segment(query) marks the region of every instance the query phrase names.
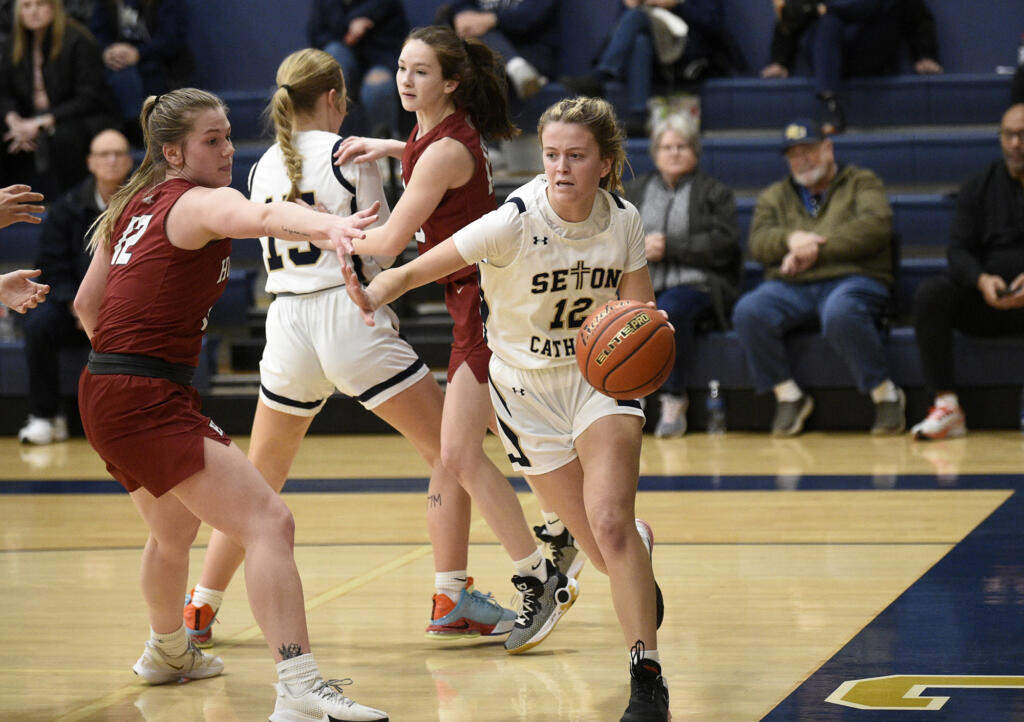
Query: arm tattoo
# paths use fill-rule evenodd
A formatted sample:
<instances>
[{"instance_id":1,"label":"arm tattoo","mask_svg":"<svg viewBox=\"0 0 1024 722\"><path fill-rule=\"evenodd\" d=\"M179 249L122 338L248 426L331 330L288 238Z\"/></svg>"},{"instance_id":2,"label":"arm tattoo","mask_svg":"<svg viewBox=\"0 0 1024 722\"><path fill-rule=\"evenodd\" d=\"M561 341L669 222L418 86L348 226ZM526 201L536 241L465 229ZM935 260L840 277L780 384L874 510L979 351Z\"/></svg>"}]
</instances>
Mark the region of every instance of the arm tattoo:
<instances>
[{"instance_id":1,"label":"arm tattoo","mask_svg":"<svg viewBox=\"0 0 1024 722\"><path fill-rule=\"evenodd\" d=\"M282 227L282 231L288 234L299 236L306 238L311 237L310 234L302 232L298 230L291 228L286 227Z\"/></svg>"},{"instance_id":2,"label":"arm tattoo","mask_svg":"<svg viewBox=\"0 0 1024 722\"><path fill-rule=\"evenodd\" d=\"M441 494L434 494L428 496L428 507L432 508L442 506L442 501Z\"/></svg>"},{"instance_id":3,"label":"arm tattoo","mask_svg":"<svg viewBox=\"0 0 1024 722\"><path fill-rule=\"evenodd\" d=\"M289 644L284 644L279 647L278 651L281 656L282 661L300 656L303 654L301 645L297 643L293 643Z\"/></svg>"}]
</instances>

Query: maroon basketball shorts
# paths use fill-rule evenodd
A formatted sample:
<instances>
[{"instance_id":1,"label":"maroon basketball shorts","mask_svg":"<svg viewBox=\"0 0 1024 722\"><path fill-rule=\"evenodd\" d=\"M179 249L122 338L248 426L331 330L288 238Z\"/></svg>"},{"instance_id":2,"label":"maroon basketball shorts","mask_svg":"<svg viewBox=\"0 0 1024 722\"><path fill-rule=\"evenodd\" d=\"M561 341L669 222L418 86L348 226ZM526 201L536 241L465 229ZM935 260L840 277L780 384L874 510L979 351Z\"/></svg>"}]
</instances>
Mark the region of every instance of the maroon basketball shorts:
<instances>
[{"instance_id":1,"label":"maroon basketball shorts","mask_svg":"<svg viewBox=\"0 0 1024 722\"><path fill-rule=\"evenodd\" d=\"M467 363L479 383L486 383L488 363L492 354L484 341L483 326L480 310L480 289L478 272L468 276L445 284L445 302L454 322L453 339L448 369L447 380L451 382L453 375L463 363Z\"/></svg>"},{"instance_id":2,"label":"maroon basketball shorts","mask_svg":"<svg viewBox=\"0 0 1024 722\"><path fill-rule=\"evenodd\" d=\"M90 443L104 461L109 472L131 493L142 486L157 498L205 467L204 439L210 438L228 446L232 440L200 411L200 397L197 389L160 378L119 374L95 375L84 369L80 378L78 400L84 430Z\"/></svg>"}]
</instances>

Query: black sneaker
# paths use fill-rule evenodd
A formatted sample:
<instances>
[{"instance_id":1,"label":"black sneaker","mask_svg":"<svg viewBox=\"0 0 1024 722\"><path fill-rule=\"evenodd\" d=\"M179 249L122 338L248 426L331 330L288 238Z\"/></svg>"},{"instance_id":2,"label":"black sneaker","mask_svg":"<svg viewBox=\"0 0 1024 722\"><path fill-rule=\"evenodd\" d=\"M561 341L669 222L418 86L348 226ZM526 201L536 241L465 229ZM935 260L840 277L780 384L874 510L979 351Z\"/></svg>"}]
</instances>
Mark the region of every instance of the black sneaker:
<instances>
[{"instance_id":1,"label":"black sneaker","mask_svg":"<svg viewBox=\"0 0 1024 722\"><path fill-rule=\"evenodd\" d=\"M771 428L771 433L776 436L793 436L802 433L804 422L814 409L813 399L804 393L797 401L778 402Z\"/></svg>"},{"instance_id":2,"label":"black sneaker","mask_svg":"<svg viewBox=\"0 0 1024 722\"><path fill-rule=\"evenodd\" d=\"M546 523L533 527L533 531L538 539L548 545L553 563L558 570L567 577L576 579L584 564L586 558L575 545L575 540L566 527L561 534L555 536L548 533Z\"/></svg>"},{"instance_id":3,"label":"black sneaker","mask_svg":"<svg viewBox=\"0 0 1024 722\"><path fill-rule=\"evenodd\" d=\"M629 703L620 722L669 722L669 694L667 685L661 674L661 664L653 660L640 658L645 648L643 642L638 640L631 650L631 694Z\"/></svg>"},{"instance_id":4,"label":"black sneaker","mask_svg":"<svg viewBox=\"0 0 1024 722\"><path fill-rule=\"evenodd\" d=\"M540 644L553 630L556 624L575 602L578 595L578 583L557 570L550 560L544 560L547 566L548 578L546 582L541 582L537 577L512 576L513 584L522 596L521 608L511 631L504 644L506 651L512 654L520 654Z\"/></svg>"}]
</instances>

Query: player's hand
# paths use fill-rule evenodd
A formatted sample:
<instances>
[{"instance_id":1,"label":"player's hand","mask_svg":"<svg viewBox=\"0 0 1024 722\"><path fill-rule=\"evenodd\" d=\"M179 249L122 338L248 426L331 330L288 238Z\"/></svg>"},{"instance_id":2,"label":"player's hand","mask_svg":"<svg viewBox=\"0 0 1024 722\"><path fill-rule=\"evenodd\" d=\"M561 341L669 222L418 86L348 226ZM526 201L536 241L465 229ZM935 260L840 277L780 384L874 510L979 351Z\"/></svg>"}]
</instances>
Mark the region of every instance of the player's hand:
<instances>
[{"instance_id":1,"label":"player's hand","mask_svg":"<svg viewBox=\"0 0 1024 722\"><path fill-rule=\"evenodd\" d=\"M44 207L37 204L43 200L43 195L32 191L29 185L17 184L0 189L0 229L18 222L23 222L37 224L41 222L41 217L32 214L44 213Z\"/></svg>"},{"instance_id":2,"label":"player's hand","mask_svg":"<svg viewBox=\"0 0 1024 722\"><path fill-rule=\"evenodd\" d=\"M44 302L50 289L49 285L35 283L29 279L40 276L42 270L37 269L33 270L18 270L5 274L0 275L0 301L10 309L22 314Z\"/></svg>"},{"instance_id":3,"label":"player's hand","mask_svg":"<svg viewBox=\"0 0 1024 722\"><path fill-rule=\"evenodd\" d=\"M351 300L360 310L364 322L369 326L375 326L374 314L376 307L368 288L363 288L353 268L349 265L342 265L342 271L346 286L346 290Z\"/></svg>"},{"instance_id":4,"label":"player's hand","mask_svg":"<svg viewBox=\"0 0 1024 722\"><path fill-rule=\"evenodd\" d=\"M657 308L655 301L649 301L644 304L649 307L656 312L656 315L659 315L672 329L675 333L675 329L669 320L667 312L661 309Z\"/></svg>"},{"instance_id":5,"label":"player's hand","mask_svg":"<svg viewBox=\"0 0 1024 722\"><path fill-rule=\"evenodd\" d=\"M355 136L351 136L344 139L335 155L335 165L340 166L349 161L359 164L377 160L388 156L386 139L380 139Z\"/></svg>"},{"instance_id":6,"label":"player's hand","mask_svg":"<svg viewBox=\"0 0 1024 722\"><path fill-rule=\"evenodd\" d=\"M377 200L372 206L349 216L336 217L335 222L330 226L328 240L329 248L336 250L343 265L351 265L350 258L346 261L345 256L350 256L355 252L351 241L365 238L364 229L378 220L378 212L381 204Z\"/></svg>"}]
</instances>

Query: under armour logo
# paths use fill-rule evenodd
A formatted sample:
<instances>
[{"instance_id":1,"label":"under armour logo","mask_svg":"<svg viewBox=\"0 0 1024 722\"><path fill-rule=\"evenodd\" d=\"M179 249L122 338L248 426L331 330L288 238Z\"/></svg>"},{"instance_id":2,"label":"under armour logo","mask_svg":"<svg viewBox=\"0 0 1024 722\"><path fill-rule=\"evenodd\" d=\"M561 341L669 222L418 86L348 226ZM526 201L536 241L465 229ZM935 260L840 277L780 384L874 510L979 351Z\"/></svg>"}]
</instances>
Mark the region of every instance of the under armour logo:
<instances>
[{"instance_id":1,"label":"under armour logo","mask_svg":"<svg viewBox=\"0 0 1024 722\"><path fill-rule=\"evenodd\" d=\"M533 236L533 242L535 246L541 244L548 245L548 237L544 237L542 238L537 236Z\"/></svg>"},{"instance_id":2,"label":"under armour logo","mask_svg":"<svg viewBox=\"0 0 1024 722\"><path fill-rule=\"evenodd\" d=\"M513 394L517 394L521 396L525 396L525 389L522 388L512 387Z\"/></svg>"}]
</instances>

